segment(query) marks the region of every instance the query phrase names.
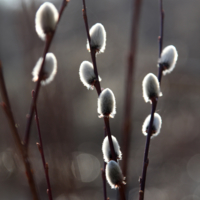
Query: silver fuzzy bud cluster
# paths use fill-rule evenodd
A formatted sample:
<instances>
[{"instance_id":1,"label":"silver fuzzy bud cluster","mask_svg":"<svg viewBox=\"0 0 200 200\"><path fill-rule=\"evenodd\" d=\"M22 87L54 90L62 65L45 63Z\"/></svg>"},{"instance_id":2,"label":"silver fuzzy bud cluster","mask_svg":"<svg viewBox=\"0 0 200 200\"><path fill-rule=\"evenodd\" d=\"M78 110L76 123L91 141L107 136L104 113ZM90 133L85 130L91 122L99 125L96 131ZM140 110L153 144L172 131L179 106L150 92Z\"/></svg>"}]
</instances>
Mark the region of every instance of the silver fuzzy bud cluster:
<instances>
[{"instance_id":1,"label":"silver fuzzy bud cluster","mask_svg":"<svg viewBox=\"0 0 200 200\"><path fill-rule=\"evenodd\" d=\"M170 46L165 47L162 52L161 55L160 59L158 61L158 66L161 66L163 69L163 74L166 75L166 74L172 72L175 67L178 57L178 54L176 48L172 45L168 45Z\"/></svg>"},{"instance_id":2,"label":"silver fuzzy bud cluster","mask_svg":"<svg viewBox=\"0 0 200 200\"><path fill-rule=\"evenodd\" d=\"M104 159L104 161L108 163L112 158L112 153L110 147L108 136L107 135L104 139L102 146L102 150ZM117 159L120 160L122 159L122 154L120 150L120 147L117 140L114 136L111 136L114 148L114 151Z\"/></svg>"},{"instance_id":3,"label":"silver fuzzy bud cluster","mask_svg":"<svg viewBox=\"0 0 200 200\"><path fill-rule=\"evenodd\" d=\"M58 11L55 6L52 3L48 2L44 2L39 8L36 13L35 20L35 25L36 31L39 37L43 40L47 39L46 38L46 34L50 33L54 31L58 20L59 15Z\"/></svg>"},{"instance_id":4,"label":"silver fuzzy bud cluster","mask_svg":"<svg viewBox=\"0 0 200 200\"><path fill-rule=\"evenodd\" d=\"M49 84L54 78L57 72L57 60L54 54L52 53L47 53L46 56L44 65L43 69L42 74L41 84L44 85ZM43 60L42 56L37 62L32 72L33 78L32 80L35 82L38 81L39 77L39 74Z\"/></svg>"},{"instance_id":5,"label":"silver fuzzy bud cluster","mask_svg":"<svg viewBox=\"0 0 200 200\"><path fill-rule=\"evenodd\" d=\"M113 93L110 89L106 88L108 89L104 89L101 93L98 98L98 105L97 112L101 115L98 117L109 117L114 118L114 116L116 113L116 102L115 97Z\"/></svg>"},{"instance_id":6,"label":"silver fuzzy bud cluster","mask_svg":"<svg viewBox=\"0 0 200 200\"><path fill-rule=\"evenodd\" d=\"M94 69L92 63L91 63L87 61L83 61L80 66L79 71L79 73L80 79L84 86L85 86L89 89L93 89L93 86L96 80L96 76L94 72ZM99 76L99 81L101 81L101 79Z\"/></svg>"},{"instance_id":7,"label":"silver fuzzy bud cluster","mask_svg":"<svg viewBox=\"0 0 200 200\"><path fill-rule=\"evenodd\" d=\"M154 118L152 128L151 138L155 137L156 136L160 133L161 125L162 125L162 121L161 117L158 113L154 113ZM146 137L148 134L149 125L150 121L151 115L149 115L145 120L142 127L142 132Z\"/></svg>"},{"instance_id":8,"label":"silver fuzzy bud cluster","mask_svg":"<svg viewBox=\"0 0 200 200\"><path fill-rule=\"evenodd\" d=\"M160 91L160 86L157 78L154 74L150 73L146 75L143 80L142 85L143 91L143 95L145 102L151 101L153 98L159 98L157 97L162 96L162 93Z\"/></svg>"},{"instance_id":9,"label":"silver fuzzy bud cluster","mask_svg":"<svg viewBox=\"0 0 200 200\"><path fill-rule=\"evenodd\" d=\"M116 161L112 160L108 162L106 166L106 178L112 189L113 188L118 188L121 184L125 184L124 180L125 178L123 177L121 169L119 165Z\"/></svg>"},{"instance_id":10,"label":"silver fuzzy bud cluster","mask_svg":"<svg viewBox=\"0 0 200 200\"><path fill-rule=\"evenodd\" d=\"M103 53L105 49L106 43L106 32L104 26L100 23L96 23L96 24L92 26L89 32L90 33L91 43L91 48L95 49L97 51L95 52L99 52ZM87 43L87 48L90 52L90 46L88 40Z\"/></svg>"}]
</instances>

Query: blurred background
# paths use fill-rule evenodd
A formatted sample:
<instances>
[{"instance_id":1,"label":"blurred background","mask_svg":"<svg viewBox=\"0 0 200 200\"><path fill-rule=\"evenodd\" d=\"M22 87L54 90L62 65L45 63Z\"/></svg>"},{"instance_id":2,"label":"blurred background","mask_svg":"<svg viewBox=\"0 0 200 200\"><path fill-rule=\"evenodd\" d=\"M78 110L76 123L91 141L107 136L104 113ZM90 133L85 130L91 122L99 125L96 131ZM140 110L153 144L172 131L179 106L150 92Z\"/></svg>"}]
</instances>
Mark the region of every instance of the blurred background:
<instances>
[{"instance_id":1,"label":"blurred background","mask_svg":"<svg viewBox=\"0 0 200 200\"><path fill-rule=\"evenodd\" d=\"M100 169L103 165L101 147L103 139L103 120L98 118L97 109L97 96L96 91L87 90L80 81L78 73L81 62L85 60L91 61L90 55L86 49L86 33L82 15L82 1L71 1L65 10L60 22L50 50L57 57L58 65L58 72L53 82L46 86L41 88L38 101L38 108L46 160L49 164L50 178L54 200L103 200L102 182ZM161 90L163 95L159 100L157 111L162 117L163 122L160 135L151 141L145 198L149 200L200 200L200 126L198 125L200 117L200 65L200 52L199 48L200 34L200 0L164 0L165 19L164 30L164 47L171 44L177 47L179 57L176 67L172 73L163 77ZM4 69L4 75L15 119L22 139L24 137L26 118L31 102L31 91L36 86L32 81L31 72L38 59L42 54L44 46L44 42L40 40L35 31L35 13L43 0L0 0L0 56ZM103 88L110 88L115 94L117 105L117 113L114 119L111 119L111 131L121 145L126 69L130 39L131 19L133 7L131 0L95 0L86 2L87 6L88 18L90 27L98 22L103 24L107 33L107 41L105 53L98 55L97 60L98 70L102 80L101 84ZM133 200L138 199L139 184L138 180L142 173L143 154L146 139L141 132L141 127L145 118L150 112L151 106L145 103L142 96L142 81L145 75L150 72L157 74L158 40L160 22L159 9L159 0L154 1L143 1L138 41L137 61L134 76L134 83L131 144L127 180L127 200ZM4 113L0 109L0 199L13 200L18 199L22 200L31 199L31 194L24 171L25 171L12 136ZM35 179L41 199L48 199L46 192L47 187L40 154L36 145L38 138L35 121L33 121L31 132L30 151L30 159L33 166ZM117 192L107 185L108 195L111 200L117 199ZM63 0L49 0L59 9Z\"/></svg>"}]
</instances>

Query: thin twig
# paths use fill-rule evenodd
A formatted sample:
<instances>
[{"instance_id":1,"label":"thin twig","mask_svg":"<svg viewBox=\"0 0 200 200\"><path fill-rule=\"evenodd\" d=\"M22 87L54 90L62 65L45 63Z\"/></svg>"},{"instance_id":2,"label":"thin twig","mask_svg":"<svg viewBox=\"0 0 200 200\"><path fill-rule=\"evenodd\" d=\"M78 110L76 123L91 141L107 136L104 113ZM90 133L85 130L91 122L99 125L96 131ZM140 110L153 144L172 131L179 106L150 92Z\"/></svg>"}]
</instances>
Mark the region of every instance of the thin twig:
<instances>
[{"instance_id":1,"label":"thin twig","mask_svg":"<svg viewBox=\"0 0 200 200\"><path fill-rule=\"evenodd\" d=\"M102 170L101 168L102 176L103 184L104 196L104 200L107 200L107 196L106 183L105 171L106 167L106 162L104 162L104 166Z\"/></svg>"},{"instance_id":2,"label":"thin twig","mask_svg":"<svg viewBox=\"0 0 200 200\"><path fill-rule=\"evenodd\" d=\"M82 8L84 23L85 21L85 26L88 40L89 42L91 57L94 68L94 72L96 76L96 78L95 85L94 85L97 91L98 95L99 96L101 92L101 88L100 83L98 77L98 71L96 63L96 51L95 49L91 47L91 40L89 32L89 29L87 17L86 5L85 0L83 0L83 10Z\"/></svg>"},{"instance_id":3,"label":"thin twig","mask_svg":"<svg viewBox=\"0 0 200 200\"><path fill-rule=\"evenodd\" d=\"M13 114L11 108L7 92L3 75L2 65L0 61L0 90L2 98L4 102L1 103L1 107L2 107L7 117L10 127L12 131L11 132L15 141L16 144L22 157L23 161L26 171L27 178L28 180L29 186L31 190L33 197L34 200L39 200L39 198L37 192L36 185L33 177L31 165L29 161L28 155L26 150L21 142L18 131L15 125L15 122Z\"/></svg>"},{"instance_id":4,"label":"thin twig","mask_svg":"<svg viewBox=\"0 0 200 200\"><path fill-rule=\"evenodd\" d=\"M142 176L140 179L140 187L139 196L139 200L143 200L144 198L145 187L146 179L147 168L149 163L149 159L148 156L150 144L152 129L153 122L154 118L154 114L156 109L158 99L152 99L152 108L150 121L149 125L147 138L146 141L145 151L144 158L143 169ZM163 37L164 19L164 13L162 5L162 0L160 0L160 13L161 21L160 34L161 34L159 37L159 57L160 57L162 50ZM163 69L162 70L162 66L159 66L158 75L158 79L161 84L162 73Z\"/></svg>"},{"instance_id":5,"label":"thin twig","mask_svg":"<svg viewBox=\"0 0 200 200\"><path fill-rule=\"evenodd\" d=\"M106 175L105 177L106 164L107 164L104 160L104 166L102 170L101 168L102 176L103 184L104 196L104 200L107 200L107 196L106 181ZM104 126L104 139L107 135L106 129Z\"/></svg>"},{"instance_id":6,"label":"thin twig","mask_svg":"<svg viewBox=\"0 0 200 200\"><path fill-rule=\"evenodd\" d=\"M46 55L49 50L50 46L56 31L57 27L58 24L60 20L65 7L66 7L69 1L70 0L63 0L63 2L61 8L59 12L59 15L58 22L57 22L55 30L50 34L47 34L45 46L43 54L43 59L40 70L39 74L39 78L36 85L34 92L35 91L34 99L33 97L32 101L28 117L28 119L26 127L24 142L25 147L28 148L30 133L31 126L34 110L35 103L37 102L38 94L39 94L40 84L42 78L42 74L45 61L45 59Z\"/></svg>"},{"instance_id":7,"label":"thin twig","mask_svg":"<svg viewBox=\"0 0 200 200\"><path fill-rule=\"evenodd\" d=\"M132 22L131 39L130 44L130 48L128 58L128 62L126 74L125 94L124 105L124 114L122 132L122 149L123 155L122 166L122 170L125 177L127 177L128 161L130 145L131 137L131 132L132 126L131 128L132 120L133 100L132 98L133 90L134 72L136 61L137 44L138 40L139 23L140 15L141 10L142 0L132 0L134 1L133 5Z\"/></svg>"},{"instance_id":8,"label":"thin twig","mask_svg":"<svg viewBox=\"0 0 200 200\"><path fill-rule=\"evenodd\" d=\"M38 115L36 103L34 108L35 112L35 119L37 126L37 127L39 138L40 143L36 143L38 147L39 151L41 155L44 169L47 183L48 188L47 189L47 193L49 197L49 200L50 200L54 199L52 197L52 193L50 181L49 176L49 170L48 163L46 163L44 153L42 139L41 133L39 120ZM34 98L35 93L36 92L32 91L32 98Z\"/></svg>"},{"instance_id":9,"label":"thin twig","mask_svg":"<svg viewBox=\"0 0 200 200\"><path fill-rule=\"evenodd\" d=\"M152 99L152 108L150 121L149 125L147 138L146 141L145 151L143 165L143 169L142 176L141 180L140 185L139 200L143 200L144 196L145 187L146 179L146 175L147 169L149 162L148 156L150 144L152 128L153 125L154 115L156 109L157 103L157 99Z\"/></svg>"},{"instance_id":10,"label":"thin twig","mask_svg":"<svg viewBox=\"0 0 200 200\"><path fill-rule=\"evenodd\" d=\"M94 85L96 89L98 96L100 95L101 91L101 86L98 77L98 72L96 62L96 51L95 49L91 47L91 38L90 38L88 22L87 17L86 5L85 0L82 0L83 4L83 10L82 8L84 23L85 21L85 26L88 40L90 48L91 57L94 69L94 71L96 76L96 80ZM109 119L108 117L104 117L104 124L106 129L106 133L108 137L111 151L112 157L113 160L117 161L116 155L114 149L113 143L112 141L110 127L109 123ZM107 200L105 181L105 177L101 179L103 179L104 189L104 198L106 198ZM105 171L105 163L104 165L104 173ZM122 200L125 200L125 198L122 198ZM103 175L105 176L105 172Z\"/></svg>"},{"instance_id":11,"label":"thin twig","mask_svg":"<svg viewBox=\"0 0 200 200\"><path fill-rule=\"evenodd\" d=\"M160 59L163 47L163 41L164 27L164 15L163 4L162 0L160 0L160 29L159 44L159 57Z\"/></svg>"}]
</instances>

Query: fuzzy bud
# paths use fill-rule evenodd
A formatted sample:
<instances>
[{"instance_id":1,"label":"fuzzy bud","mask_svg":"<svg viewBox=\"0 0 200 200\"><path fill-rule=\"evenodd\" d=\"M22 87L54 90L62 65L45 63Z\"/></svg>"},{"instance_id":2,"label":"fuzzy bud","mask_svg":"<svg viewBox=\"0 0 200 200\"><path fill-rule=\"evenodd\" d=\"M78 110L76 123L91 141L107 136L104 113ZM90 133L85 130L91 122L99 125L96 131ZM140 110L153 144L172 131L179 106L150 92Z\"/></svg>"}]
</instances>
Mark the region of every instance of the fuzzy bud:
<instances>
[{"instance_id":1,"label":"fuzzy bud","mask_svg":"<svg viewBox=\"0 0 200 200\"><path fill-rule=\"evenodd\" d=\"M54 31L58 20L59 15L58 11L55 6L52 3L48 2L44 2L39 8L36 13L35 19L35 23L36 31L39 37L43 40L47 39L46 38L46 34L50 33Z\"/></svg>"},{"instance_id":2,"label":"fuzzy bud","mask_svg":"<svg viewBox=\"0 0 200 200\"><path fill-rule=\"evenodd\" d=\"M104 26L100 23L96 23L96 24L92 26L89 32L90 32L91 44L91 48L93 48L97 51L95 52L99 52L103 53L105 49L106 43L106 32ZM90 52L90 46L88 40L87 43L87 48Z\"/></svg>"},{"instance_id":3,"label":"fuzzy bud","mask_svg":"<svg viewBox=\"0 0 200 200\"><path fill-rule=\"evenodd\" d=\"M106 166L106 178L112 189L113 188L118 188L121 184L125 184L124 180L126 179L123 177L121 169L119 165L116 161L112 160L108 162Z\"/></svg>"},{"instance_id":4,"label":"fuzzy bud","mask_svg":"<svg viewBox=\"0 0 200 200\"><path fill-rule=\"evenodd\" d=\"M52 53L47 53L46 56L44 65L42 75L41 84L44 85L45 85L51 82L54 78L57 72L57 61L55 55ZM39 74L41 67L43 59L41 56L37 62L32 72L33 78L32 80L35 82L38 81L39 77Z\"/></svg>"},{"instance_id":5,"label":"fuzzy bud","mask_svg":"<svg viewBox=\"0 0 200 200\"><path fill-rule=\"evenodd\" d=\"M79 71L79 73L80 79L84 86L85 86L89 89L93 89L93 86L96 80L96 76L94 72L94 69L92 63L91 63L87 61L83 61L80 66ZM101 79L99 76L99 81L101 81Z\"/></svg>"},{"instance_id":6,"label":"fuzzy bud","mask_svg":"<svg viewBox=\"0 0 200 200\"><path fill-rule=\"evenodd\" d=\"M97 112L101 115L98 117L109 117L114 118L114 116L116 113L116 104L115 97L113 93L110 89L106 88L108 89L104 89L101 93L98 98L98 107Z\"/></svg>"},{"instance_id":7,"label":"fuzzy bud","mask_svg":"<svg viewBox=\"0 0 200 200\"><path fill-rule=\"evenodd\" d=\"M152 138L156 136L160 133L161 126L162 124L162 120L159 114L158 113L154 113L154 119L152 127L151 139ZM148 134L148 130L151 116L150 114L145 120L142 126L142 131L145 136L149 135Z\"/></svg>"},{"instance_id":8,"label":"fuzzy bud","mask_svg":"<svg viewBox=\"0 0 200 200\"><path fill-rule=\"evenodd\" d=\"M112 158L112 153L110 147L109 139L107 135L104 140L102 145L102 149L103 155L105 162L109 162ZM114 136L111 136L114 148L115 154L117 159L121 160L122 158L122 154L120 150L120 147L117 140Z\"/></svg>"},{"instance_id":9,"label":"fuzzy bud","mask_svg":"<svg viewBox=\"0 0 200 200\"><path fill-rule=\"evenodd\" d=\"M159 98L157 97L162 96L162 93L160 91L160 86L157 78L154 74L150 73L146 75L143 80L142 85L143 91L143 95L145 102L151 101L149 102L151 102L153 98Z\"/></svg>"},{"instance_id":10,"label":"fuzzy bud","mask_svg":"<svg viewBox=\"0 0 200 200\"><path fill-rule=\"evenodd\" d=\"M165 47L162 52L161 54L161 58L158 61L158 66L162 66L163 70L163 74L166 75L166 74L172 72L175 67L178 57L178 54L176 48L172 45L168 45L170 46Z\"/></svg>"}]
</instances>

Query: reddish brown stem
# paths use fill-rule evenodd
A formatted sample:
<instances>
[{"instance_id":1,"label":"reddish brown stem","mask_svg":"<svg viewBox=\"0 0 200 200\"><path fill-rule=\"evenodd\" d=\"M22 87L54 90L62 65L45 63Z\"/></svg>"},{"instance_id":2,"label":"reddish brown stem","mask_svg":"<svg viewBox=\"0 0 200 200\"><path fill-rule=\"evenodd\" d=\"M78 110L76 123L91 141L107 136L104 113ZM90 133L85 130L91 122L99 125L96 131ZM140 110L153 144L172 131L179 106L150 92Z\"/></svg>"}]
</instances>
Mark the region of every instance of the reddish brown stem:
<instances>
[{"instance_id":1,"label":"reddish brown stem","mask_svg":"<svg viewBox=\"0 0 200 200\"><path fill-rule=\"evenodd\" d=\"M40 70L39 74L39 78L38 80L34 92L35 90L35 95L32 101L28 117L28 119L26 127L24 142L25 147L28 148L30 133L31 126L34 110L35 103L37 102L38 94L39 94L40 84L42 77L42 73L45 61L45 59L47 52L48 52L52 41L55 33L56 31L57 26L60 20L63 13L64 9L67 5L69 1L67 0L63 0L63 2L61 8L59 12L59 16L58 21L56 25L56 27L54 31L46 36L46 41L44 50L43 55L43 59Z\"/></svg>"},{"instance_id":2,"label":"reddish brown stem","mask_svg":"<svg viewBox=\"0 0 200 200\"><path fill-rule=\"evenodd\" d=\"M126 198L124 188L125 188L124 185L121 184L119 188L120 198L120 200L126 200Z\"/></svg>"},{"instance_id":3,"label":"reddish brown stem","mask_svg":"<svg viewBox=\"0 0 200 200\"><path fill-rule=\"evenodd\" d=\"M3 75L3 72L1 62L0 63L0 90L2 98L4 102L1 103L1 107L2 107L5 113L8 120L9 125L11 129L11 132L15 141L15 142L22 157L23 161L26 171L26 175L28 180L29 186L31 190L32 194L34 200L39 200L35 182L32 172L33 171L31 165L29 161L29 158L26 149L22 143L21 142L18 131L15 125L15 122L13 114L11 108L7 92Z\"/></svg>"},{"instance_id":4,"label":"reddish brown stem","mask_svg":"<svg viewBox=\"0 0 200 200\"><path fill-rule=\"evenodd\" d=\"M35 119L37 126L37 127L39 138L40 143L37 143L38 148L40 152L42 160L45 173L47 184L48 188L47 189L47 193L49 197L49 200L50 200L54 199L52 197L52 193L50 181L49 176L49 171L48 173L49 169L47 162L46 164L44 153L42 139L41 133L39 120L38 115L36 103L34 107L35 115ZM36 92L32 91L32 97L34 98L35 93Z\"/></svg>"},{"instance_id":5,"label":"reddish brown stem","mask_svg":"<svg viewBox=\"0 0 200 200\"><path fill-rule=\"evenodd\" d=\"M140 14L141 10L142 0L134 0L133 6L132 23L131 37L129 54L128 57L128 62L127 69L126 74L127 72L126 79L125 89L124 110L124 114L122 132L122 151L123 153L122 168L123 173L127 178L128 161L130 145L131 137L131 132L132 126L131 128L132 120L133 101L132 96L133 92L133 88L134 72L136 60L137 44L138 38L139 24Z\"/></svg>"}]
</instances>

